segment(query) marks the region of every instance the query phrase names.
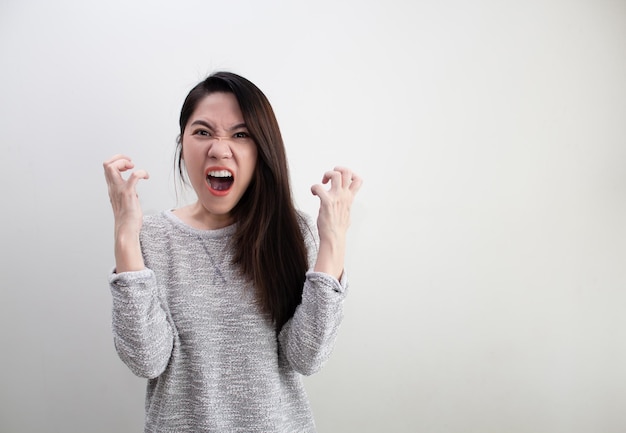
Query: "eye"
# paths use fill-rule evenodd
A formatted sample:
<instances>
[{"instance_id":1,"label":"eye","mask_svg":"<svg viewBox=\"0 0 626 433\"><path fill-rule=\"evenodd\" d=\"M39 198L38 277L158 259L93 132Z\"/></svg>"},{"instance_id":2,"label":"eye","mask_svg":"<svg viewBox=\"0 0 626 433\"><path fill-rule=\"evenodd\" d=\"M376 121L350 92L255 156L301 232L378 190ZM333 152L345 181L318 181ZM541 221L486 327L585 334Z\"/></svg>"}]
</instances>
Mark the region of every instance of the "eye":
<instances>
[{"instance_id":1,"label":"eye","mask_svg":"<svg viewBox=\"0 0 626 433\"><path fill-rule=\"evenodd\" d=\"M211 134L208 130L202 129L198 129L193 132L193 135L197 135L205 137L210 137L211 135Z\"/></svg>"},{"instance_id":2,"label":"eye","mask_svg":"<svg viewBox=\"0 0 626 433\"><path fill-rule=\"evenodd\" d=\"M233 137L236 138L250 138L250 136L247 132L241 131L237 132L236 132Z\"/></svg>"}]
</instances>

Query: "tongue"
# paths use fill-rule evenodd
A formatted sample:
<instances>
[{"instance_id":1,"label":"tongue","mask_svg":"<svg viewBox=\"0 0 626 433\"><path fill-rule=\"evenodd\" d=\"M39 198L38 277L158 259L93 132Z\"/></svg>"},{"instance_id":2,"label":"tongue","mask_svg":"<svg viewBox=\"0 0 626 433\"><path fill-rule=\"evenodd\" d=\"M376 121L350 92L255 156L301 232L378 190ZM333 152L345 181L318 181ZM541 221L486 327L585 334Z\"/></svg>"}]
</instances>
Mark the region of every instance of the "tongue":
<instances>
[{"instance_id":1,"label":"tongue","mask_svg":"<svg viewBox=\"0 0 626 433\"><path fill-rule=\"evenodd\" d=\"M208 178L211 188L215 190L220 191L228 190L231 186L234 180L230 177L225 178L217 177L213 177L209 176Z\"/></svg>"}]
</instances>

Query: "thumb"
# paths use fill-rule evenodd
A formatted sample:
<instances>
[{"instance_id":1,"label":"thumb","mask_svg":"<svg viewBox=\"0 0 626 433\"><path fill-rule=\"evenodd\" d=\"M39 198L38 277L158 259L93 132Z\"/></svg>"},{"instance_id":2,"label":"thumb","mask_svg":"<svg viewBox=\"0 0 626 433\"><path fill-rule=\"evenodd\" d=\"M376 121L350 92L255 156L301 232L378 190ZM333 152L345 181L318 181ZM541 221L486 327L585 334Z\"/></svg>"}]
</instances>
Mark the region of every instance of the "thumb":
<instances>
[{"instance_id":1,"label":"thumb","mask_svg":"<svg viewBox=\"0 0 626 433\"><path fill-rule=\"evenodd\" d=\"M320 199L324 198L326 195L326 191L322 185L318 184L311 186L311 193L316 196L320 197Z\"/></svg>"}]
</instances>

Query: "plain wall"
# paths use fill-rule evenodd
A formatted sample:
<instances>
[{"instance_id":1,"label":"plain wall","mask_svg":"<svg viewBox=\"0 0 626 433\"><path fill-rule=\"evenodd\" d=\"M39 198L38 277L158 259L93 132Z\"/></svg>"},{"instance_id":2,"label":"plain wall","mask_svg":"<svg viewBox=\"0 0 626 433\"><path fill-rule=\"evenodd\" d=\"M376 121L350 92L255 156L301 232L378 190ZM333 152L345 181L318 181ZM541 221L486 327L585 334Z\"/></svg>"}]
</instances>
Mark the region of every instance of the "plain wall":
<instances>
[{"instance_id":1,"label":"plain wall","mask_svg":"<svg viewBox=\"0 0 626 433\"><path fill-rule=\"evenodd\" d=\"M188 89L212 71L226 69L248 77L264 91L275 108L287 146L293 189L299 208L316 215L317 201L308 190L333 165L349 165L366 179L354 207L347 263L351 283L346 316L334 354L322 372L305 380L320 432L521 432L614 433L626 431L626 3L620 0L442 1L395 0L299 1L71 1L1 0L0 5L0 188L2 203L0 285L0 433L140 432L143 424L144 380L134 377L115 355L110 329L110 296L106 278L113 265L112 218L101 162L117 152L128 154L152 176L138 187L145 214L180 205L193 197L176 191L173 167L178 112Z\"/></svg>"}]
</instances>

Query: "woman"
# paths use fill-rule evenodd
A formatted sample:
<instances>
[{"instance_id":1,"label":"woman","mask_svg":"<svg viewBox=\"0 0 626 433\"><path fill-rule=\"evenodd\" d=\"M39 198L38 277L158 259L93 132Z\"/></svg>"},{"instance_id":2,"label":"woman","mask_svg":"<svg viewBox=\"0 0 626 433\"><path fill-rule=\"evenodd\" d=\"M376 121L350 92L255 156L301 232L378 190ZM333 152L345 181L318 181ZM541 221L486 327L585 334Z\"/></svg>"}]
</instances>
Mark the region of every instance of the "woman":
<instances>
[{"instance_id":1,"label":"woman","mask_svg":"<svg viewBox=\"0 0 626 433\"><path fill-rule=\"evenodd\" d=\"M198 198L194 204L143 218L136 192L137 181L149 178L145 170L135 170L125 179L121 174L135 168L129 157L118 155L103 163L115 220L115 270L109 279L113 298L113 335L118 355L136 375L148 378L145 432L310 432L316 430L300 376L317 372L330 354L342 316L342 305L347 286L344 268L345 241L353 198L361 186L361 179L346 168L337 168L324 174L322 182L311 189L321 202L316 225L293 208L284 147L272 108L264 94L251 82L233 73L219 72L208 77L190 91L181 110L178 146L178 170L185 181L185 172Z\"/></svg>"}]
</instances>

